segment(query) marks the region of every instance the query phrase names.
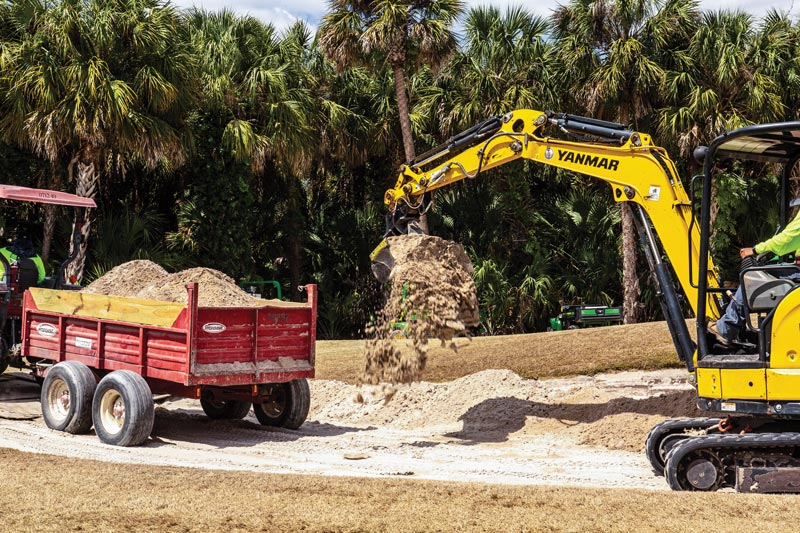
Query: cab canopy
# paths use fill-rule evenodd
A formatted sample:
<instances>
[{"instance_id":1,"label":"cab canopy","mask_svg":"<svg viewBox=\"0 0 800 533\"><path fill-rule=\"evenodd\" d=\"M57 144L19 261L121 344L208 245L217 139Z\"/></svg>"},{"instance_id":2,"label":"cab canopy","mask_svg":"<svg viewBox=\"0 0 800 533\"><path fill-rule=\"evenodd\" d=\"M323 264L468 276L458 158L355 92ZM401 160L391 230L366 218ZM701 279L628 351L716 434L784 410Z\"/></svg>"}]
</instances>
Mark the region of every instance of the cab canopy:
<instances>
[{"instance_id":1,"label":"cab canopy","mask_svg":"<svg viewBox=\"0 0 800 533\"><path fill-rule=\"evenodd\" d=\"M64 192L7 185L0 185L0 199L6 199L14 201L29 202L88 208L95 208L96 204L93 199L87 198Z\"/></svg>"},{"instance_id":2,"label":"cab canopy","mask_svg":"<svg viewBox=\"0 0 800 533\"><path fill-rule=\"evenodd\" d=\"M722 159L727 158L739 160L749 160L767 163L787 164L792 165L800 156L800 122L782 122L784 123L763 124L746 127L718 136L712 144L717 158Z\"/></svg>"}]
</instances>

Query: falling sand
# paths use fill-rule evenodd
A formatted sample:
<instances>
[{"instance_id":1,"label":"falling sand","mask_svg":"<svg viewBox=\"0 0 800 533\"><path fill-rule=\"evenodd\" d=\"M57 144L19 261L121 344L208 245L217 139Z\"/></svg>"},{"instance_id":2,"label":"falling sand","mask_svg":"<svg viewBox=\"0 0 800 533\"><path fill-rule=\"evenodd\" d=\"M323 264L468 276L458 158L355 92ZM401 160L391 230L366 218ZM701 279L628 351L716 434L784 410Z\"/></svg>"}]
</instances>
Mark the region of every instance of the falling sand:
<instances>
[{"instance_id":1,"label":"falling sand","mask_svg":"<svg viewBox=\"0 0 800 533\"><path fill-rule=\"evenodd\" d=\"M389 248L394 259L389 296L375 323L367 328L372 337L366 343L366 362L363 382L369 384L387 383L394 384L419 381L426 364L429 340L435 339L455 350L452 336L467 333L467 328L479 324L476 290L471 275L473 267L462 246L437 237L424 235L408 235L388 238ZM398 339L398 322L405 322L404 338ZM387 389L387 400L393 393L393 389Z\"/></svg>"}]
</instances>

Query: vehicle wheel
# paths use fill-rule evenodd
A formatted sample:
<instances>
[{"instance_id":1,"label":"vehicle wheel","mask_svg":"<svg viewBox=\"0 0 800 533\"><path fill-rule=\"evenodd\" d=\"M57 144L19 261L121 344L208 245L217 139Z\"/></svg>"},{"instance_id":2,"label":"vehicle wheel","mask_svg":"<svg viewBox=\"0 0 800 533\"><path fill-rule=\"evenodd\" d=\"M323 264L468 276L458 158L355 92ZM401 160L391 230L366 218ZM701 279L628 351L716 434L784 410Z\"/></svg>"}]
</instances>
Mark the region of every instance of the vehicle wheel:
<instances>
[{"instance_id":1,"label":"vehicle wheel","mask_svg":"<svg viewBox=\"0 0 800 533\"><path fill-rule=\"evenodd\" d=\"M305 421L309 411L310 403L310 390L306 379L299 379L284 383L274 383L268 385L268 397L261 403L253 403L253 409L256 417L262 425L294 429L298 429Z\"/></svg>"},{"instance_id":2,"label":"vehicle wheel","mask_svg":"<svg viewBox=\"0 0 800 533\"><path fill-rule=\"evenodd\" d=\"M92 404L92 416L96 433L100 440L108 444L120 446L135 446L144 442L149 436L153 427L155 409L151 391L146 381L138 374L125 370L118 370L109 374L102 379L97 386Z\"/></svg>"},{"instance_id":3,"label":"vehicle wheel","mask_svg":"<svg viewBox=\"0 0 800 533\"><path fill-rule=\"evenodd\" d=\"M55 365L49 369L43 382L40 397L42 413L46 426L52 429L74 434L86 433L92 427L92 416L91 412L92 398L97 384L94 374L86 365L76 361L65 361Z\"/></svg>"},{"instance_id":4,"label":"vehicle wheel","mask_svg":"<svg viewBox=\"0 0 800 533\"><path fill-rule=\"evenodd\" d=\"M209 418L214 419L228 419L237 420L245 418L250 410L251 406L250 402L228 400L222 400L216 401L212 399L201 398L200 401L202 409Z\"/></svg>"}]
</instances>

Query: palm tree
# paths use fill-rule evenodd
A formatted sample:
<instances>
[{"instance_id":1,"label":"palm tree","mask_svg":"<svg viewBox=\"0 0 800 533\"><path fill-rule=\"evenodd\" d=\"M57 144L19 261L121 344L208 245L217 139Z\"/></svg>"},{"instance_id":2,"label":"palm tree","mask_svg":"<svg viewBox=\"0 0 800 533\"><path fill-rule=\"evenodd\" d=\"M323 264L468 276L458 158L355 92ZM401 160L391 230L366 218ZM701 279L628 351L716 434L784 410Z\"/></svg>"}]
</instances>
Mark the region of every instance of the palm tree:
<instances>
[{"instance_id":1,"label":"palm tree","mask_svg":"<svg viewBox=\"0 0 800 533\"><path fill-rule=\"evenodd\" d=\"M691 162L691 153L696 146L707 143L720 134L756 121L760 122L780 119L786 116L786 107L781 98L783 90L797 92L798 88L796 55L797 33L786 18L774 12L768 15L760 32L756 32L752 17L741 11L722 10L704 13L702 23L690 40L688 49L676 51L674 55L675 65L665 74L662 93L667 103L659 112L659 130L665 137L677 140L681 155Z\"/></svg>"},{"instance_id":2,"label":"palm tree","mask_svg":"<svg viewBox=\"0 0 800 533\"><path fill-rule=\"evenodd\" d=\"M565 6L560 6L553 15L555 43L565 87L570 88L580 106L589 113L637 126L639 121L651 109L664 72L659 60L672 53L675 47L690 37L699 15L696 0L574 0ZM625 321L629 323L637 321L640 289L636 272L635 236L632 213L627 203L621 203L623 250L623 281Z\"/></svg>"},{"instance_id":3,"label":"palm tree","mask_svg":"<svg viewBox=\"0 0 800 533\"><path fill-rule=\"evenodd\" d=\"M379 0L374 2L361 0L331 0L329 5L330 11L322 20L319 30L319 45L328 57L341 69L356 65L366 65L377 71L380 64L388 65L393 74L401 130L406 161L412 161L416 155L409 109L408 76L423 65L440 66L454 49L456 44L452 26L463 11L463 2L459 0Z\"/></svg>"},{"instance_id":4,"label":"palm tree","mask_svg":"<svg viewBox=\"0 0 800 533\"><path fill-rule=\"evenodd\" d=\"M179 231L168 235L174 246L191 233L202 243L214 240L216 253L232 256L233 261L228 268L240 271L242 259L252 260L250 252L246 254L242 242L256 247L257 230L248 197L254 202L265 201L265 189L280 182L283 222L287 227L286 234L288 262L293 286L301 283L303 262L304 216L301 181L311 170L312 159L318 148L317 129L319 112L307 66L312 35L306 25L299 23L280 33L271 25L249 16L239 16L227 9L215 13L193 8L188 12L192 47L200 62L200 79L201 103L191 119L197 131L204 131L203 152L197 156L209 164L193 169L188 189L189 201L182 204L193 208L182 210ZM240 184L227 183L223 185L234 195L238 194L243 202L239 209L232 210L217 198L213 187L219 172L226 173ZM219 223L235 227L236 231L220 231ZM270 205L268 211L277 219L279 210ZM248 165L250 170L243 173L241 165ZM190 220L189 216L200 216L203 220Z\"/></svg>"},{"instance_id":5,"label":"palm tree","mask_svg":"<svg viewBox=\"0 0 800 533\"><path fill-rule=\"evenodd\" d=\"M420 116L438 119L430 130L439 130L445 137L467 128L491 116L520 108L548 109L555 101L550 73L553 68L553 48L546 37L549 30L549 20L533 15L521 7L508 8L504 13L495 7L482 6L469 9L464 22L464 43L442 70L441 75L425 82L416 108Z\"/></svg>"},{"instance_id":6,"label":"palm tree","mask_svg":"<svg viewBox=\"0 0 800 533\"><path fill-rule=\"evenodd\" d=\"M175 8L158 0L65 0L55 3L38 0L14 0L3 4L0 13L3 26L12 29L0 45L0 82L5 96L0 127L6 140L31 149L55 164L63 157L68 160L67 173L80 196L95 197L99 179L112 168L123 172L133 161L149 168L180 165L186 159L180 128L193 99L194 60L189 52L184 18ZM84 239L67 275L78 282L82 278L91 219L87 216L83 221L77 221Z\"/></svg>"}]
</instances>

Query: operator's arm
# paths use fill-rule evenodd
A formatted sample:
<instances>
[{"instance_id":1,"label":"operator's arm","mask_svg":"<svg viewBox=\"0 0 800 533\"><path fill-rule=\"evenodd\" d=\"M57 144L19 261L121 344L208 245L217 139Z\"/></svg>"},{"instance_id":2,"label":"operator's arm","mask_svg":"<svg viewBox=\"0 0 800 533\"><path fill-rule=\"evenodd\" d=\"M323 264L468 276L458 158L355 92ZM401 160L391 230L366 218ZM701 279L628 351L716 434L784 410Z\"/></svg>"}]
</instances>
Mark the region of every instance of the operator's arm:
<instances>
[{"instance_id":1,"label":"operator's arm","mask_svg":"<svg viewBox=\"0 0 800 533\"><path fill-rule=\"evenodd\" d=\"M755 253L771 252L779 256L787 254L800 249L800 216L796 216L781 232L771 238L756 245L753 249Z\"/></svg>"}]
</instances>

